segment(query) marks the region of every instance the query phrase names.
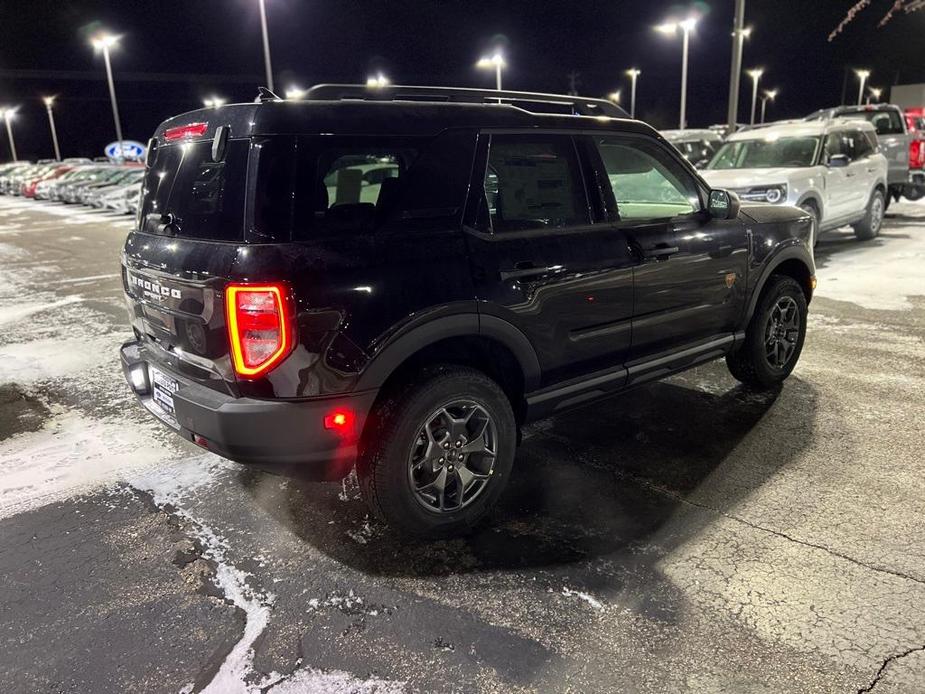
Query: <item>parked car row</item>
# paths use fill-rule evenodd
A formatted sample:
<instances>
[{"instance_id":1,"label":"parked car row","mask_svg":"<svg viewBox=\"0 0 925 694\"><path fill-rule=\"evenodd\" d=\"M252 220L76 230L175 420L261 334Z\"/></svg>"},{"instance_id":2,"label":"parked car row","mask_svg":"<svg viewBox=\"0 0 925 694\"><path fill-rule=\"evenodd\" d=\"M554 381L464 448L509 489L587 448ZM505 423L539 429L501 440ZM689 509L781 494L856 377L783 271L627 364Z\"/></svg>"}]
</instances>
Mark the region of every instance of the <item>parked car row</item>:
<instances>
[{"instance_id":1,"label":"parked car row","mask_svg":"<svg viewBox=\"0 0 925 694\"><path fill-rule=\"evenodd\" d=\"M90 206L126 214L134 214L137 210L144 171L143 166L137 163L117 164L106 161L93 161L83 158L74 158L61 161L47 160L36 162L14 162L0 165L0 194Z\"/></svg>"}]
</instances>

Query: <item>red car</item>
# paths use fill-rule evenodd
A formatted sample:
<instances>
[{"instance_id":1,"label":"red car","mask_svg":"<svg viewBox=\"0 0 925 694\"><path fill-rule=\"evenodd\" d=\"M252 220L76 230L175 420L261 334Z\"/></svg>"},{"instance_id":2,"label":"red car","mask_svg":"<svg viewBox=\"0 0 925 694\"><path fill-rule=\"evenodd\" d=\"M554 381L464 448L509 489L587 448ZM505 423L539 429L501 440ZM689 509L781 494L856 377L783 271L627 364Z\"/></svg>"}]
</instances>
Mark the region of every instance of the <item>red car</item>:
<instances>
[{"instance_id":1,"label":"red car","mask_svg":"<svg viewBox=\"0 0 925 694\"><path fill-rule=\"evenodd\" d=\"M35 198L37 184L43 181L56 179L69 171L74 167L69 165L62 165L48 171L38 178L24 182L21 188L21 192L24 197Z\"/></svg>"}]
</instances>

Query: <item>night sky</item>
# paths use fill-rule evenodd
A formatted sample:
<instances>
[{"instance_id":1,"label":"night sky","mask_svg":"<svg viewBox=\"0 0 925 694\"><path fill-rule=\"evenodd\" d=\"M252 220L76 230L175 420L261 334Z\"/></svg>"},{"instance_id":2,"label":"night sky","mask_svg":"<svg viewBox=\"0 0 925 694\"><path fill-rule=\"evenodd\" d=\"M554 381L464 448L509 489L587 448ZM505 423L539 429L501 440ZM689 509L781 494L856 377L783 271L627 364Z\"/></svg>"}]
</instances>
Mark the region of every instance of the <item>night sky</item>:
<instances>
[{"instance_id":1,"label":"night sky","mask_svg":"<svg viewBox=\"0 0 925 694\"><path fill-rule=\"evenodd\" d=\"M733 0L691 3L598 1L571 2L451 0L267 0L272 54L278 93L291 83L304 87L318 82L363 82L368 74L379 69L397 83L492 87L493 75L473 68L478 56L501 44L509 64L504 76L505 88L567 92L570 71L579 71L578 93L600 97L620 87L628 100L628 82L622 72L633 65L641 69L636 114L657 127L677 127L682 41L658 34L652 27L672 16L682 18L693 8L703 16L691 43L688 119L691 128L725 121L730 60ZM112 56L125 138L145 141L163 118L200 106L203 98L214 93L238 101L253 100L263 71L257 0L61 1L0 0L0 105L20 106L13 128L21 158L50 157L53 148L40 95L57 94L56 114L63 155L100 155L105 144L115 139L102 59L95 54L87 38L101 27L123 36ZM744 67L764 66L763 86L782 90L768 117L795 117L841 102L846 66L871 68L874 87L925 81L925 11L899 16L883 30L876 26L891 0L878 0L830 44L826 39L854 0L747 0L747 23L755 29L746 45ZM747 119L751 81L744 78L739 120ZM0 134L0 162L9 158L6 134ZM852 73L847 85L848 99L856 99L857 83Z\"/></svg>"}]
</instances>

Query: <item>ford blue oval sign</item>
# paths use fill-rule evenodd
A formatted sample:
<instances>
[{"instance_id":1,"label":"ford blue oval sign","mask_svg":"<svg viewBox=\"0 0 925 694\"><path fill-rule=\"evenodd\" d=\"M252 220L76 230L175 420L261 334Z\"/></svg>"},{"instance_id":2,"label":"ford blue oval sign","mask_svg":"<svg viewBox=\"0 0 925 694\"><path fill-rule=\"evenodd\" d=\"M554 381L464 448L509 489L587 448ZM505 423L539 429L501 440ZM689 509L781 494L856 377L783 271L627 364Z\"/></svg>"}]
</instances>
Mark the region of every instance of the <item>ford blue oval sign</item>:
<instances>
[{"instance_id":1,"label":"ford blue oval sign","mask_svg":"<svg viewBox=\"0 0 925 694\"><path fill-rule=\"evenodd\" d=\"M111 159L137 160L141 160L145 157L146 147L141 143L136 141L126 140L121 141L121 157L119 153L119 142L113 142L106 146L104 151L106 156Z\"/></svg>"}]
</instances>

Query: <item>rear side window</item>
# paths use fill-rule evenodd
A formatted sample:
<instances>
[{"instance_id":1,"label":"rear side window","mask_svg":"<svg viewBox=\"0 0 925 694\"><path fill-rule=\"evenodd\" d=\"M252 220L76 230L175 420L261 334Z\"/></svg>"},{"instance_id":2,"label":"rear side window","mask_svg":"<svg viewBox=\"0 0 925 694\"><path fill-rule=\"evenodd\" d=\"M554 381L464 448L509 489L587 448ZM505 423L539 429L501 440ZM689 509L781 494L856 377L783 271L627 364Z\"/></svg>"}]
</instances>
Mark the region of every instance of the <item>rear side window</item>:
<instances>
[{"instance_id":1,"label":"rear side window","mask_svg":"<svg viewBox=\"0 0 925 694\"><path fill-rule=\"evenodd\" d=\"M207 240L242 241L244 237L247 169L249 140L229 140L223 161L213 162L211 154L212 140L193 143L187 143L158 147L144 178L141 227L144 232Z\"/></svg>"},{"instance_id":2,"label":"rear side window","mask_svg":"<svg viewBox=\"0 0 925 694\"><path fill-rule=\"evenodd\" d=\"M499 232L560 227L590 223L589 209L574 144L571 137L563 135L492 135L484 185L492 231Z\"/></svg>"},{"instance_id":3,"label":"rear side window","mask_svg":"<svg viewBox=\"0 0 925 694\"><path fill-rule=\"evenodd\" d=\"M475 131L449 130L434 136L395 137L391 136L307 136L299 140L293 239L304 240L319 236L369 232L384 228L397 228L410 231L459 226L466 197L476 139Z\"/></svg>"}]
</instances>

